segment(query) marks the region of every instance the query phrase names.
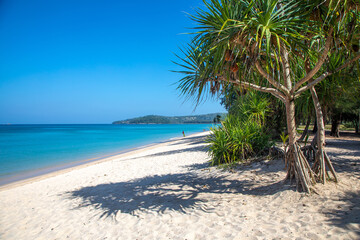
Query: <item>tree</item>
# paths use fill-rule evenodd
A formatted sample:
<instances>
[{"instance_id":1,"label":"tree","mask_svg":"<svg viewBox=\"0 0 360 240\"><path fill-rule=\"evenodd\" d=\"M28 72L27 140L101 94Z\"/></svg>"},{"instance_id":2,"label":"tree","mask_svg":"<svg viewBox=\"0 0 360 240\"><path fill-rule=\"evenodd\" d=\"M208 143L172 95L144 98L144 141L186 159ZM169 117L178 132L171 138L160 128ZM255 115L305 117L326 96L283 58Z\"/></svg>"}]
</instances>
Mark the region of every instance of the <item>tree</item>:
<instances>
[{"instance_id":1,"label":"tree","mask_svg":"<svg viewBox=\"0 0 360 240\"><path fill-rule=\"evenodd\" d=\"M216 115L213 120L214 124L217 124L221 122L221 115Z\"/></svg>"},{"instance_id":2,"label":"tree","mask_svg":"<svg viewBox=\"0 0 360 240\"><path fill-rule=\"evenodd\" d=\"M194 96L197 101L201 101L206 93L219 94L230 85L240 86L271 94L282 101L285 106L289 145L286 155L286 165L288 169L287 178L296 180L299 189L310 192L313 184L319 180L325 183L326 174L326 164L336 180L336 174L323 148L325 141L323 117L321 107L314 86L328 77L359 61L360 57L358 46L360 33L359 14L359 0L338 1L332 0L257 0L210 0L204 2L206 9L200 9L191 17L197 24L197 32L189 46L183 51L184 55L180 64L186 69L181 72L187 75L179 81L179 88L184 95ZM312 168L301 151L296 138L295 107L295 99L307 90L311 91L318 121L318 143L319 149L317 154L316 167ZM334 70L329 70L326 65L328 57L332 54L343 54L346 59L345 63Z\"/></svg>"},{"instance_id":3,"label":"tree","mask_svg":"<svg viewBox=\"0 0 360 240\"><path fill-rule=\"evenodd\" d=\"M351 75L346 78L340 78L340 80L343 80L339 86L337 93L334 97L336 101L332 103L329 107L331 117L331 121L332 125L330 135L336 137L340 137L339 129L341 121L350 121L355 128L355 132L357 133L359 132L360 102L360 82L358 79L351 76L355 73L351 71Z\"/></svg>"},{"instance_id":4,"label":"tree","mask_svg":"<svg viewBox=\"0 0 360 240\"><path fill-rule=\"evenodd\" d=\"M354 65L352 66L329 76L323 81L316 85L316 88L323 111L324 121L330 118L332 123L332 128L330 134L332 136L339 137L339 126L341 119L353 121L357 118L360 89L359 72L359 66ZM326 66L331 71L333 71L344 64L346 61L346 57L342 54L332 54L328 59ZM353 122L357 124L357 121Z\"/></svg>"}]
</instances>

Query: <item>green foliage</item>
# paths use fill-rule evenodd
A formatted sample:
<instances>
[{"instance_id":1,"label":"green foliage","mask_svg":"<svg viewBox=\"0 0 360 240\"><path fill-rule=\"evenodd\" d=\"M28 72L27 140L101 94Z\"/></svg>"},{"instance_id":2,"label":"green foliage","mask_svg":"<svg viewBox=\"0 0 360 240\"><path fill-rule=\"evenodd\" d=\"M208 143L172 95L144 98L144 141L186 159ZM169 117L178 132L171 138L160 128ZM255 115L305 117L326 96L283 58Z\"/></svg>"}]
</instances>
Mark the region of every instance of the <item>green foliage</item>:
<instances>
[{"instance_id":1,"label":"green foliage","mask_svg":"<svg viewBox=\"0 0 360 240\"><path fill-rule=\"evenodd\" d=\"M287 145L286 143L289 137L289 135L285 135L285 132L281 133L280 137L282 141L284 149L284 153L285 151L286 153Z\"/></svg>"},{"instance_id":2,"label":"green foliage","mask_svg":"<svg viewBox=\"0 0 360 240\"><path fill-rule=\"evenodd\" d=\"M290 94L295 94L295 99L301 96L310 85L304 86L310 79L306 80L307 71L312 69L313 78L321 82L321 77L325 73L333 75L346 67L345 63L360 66L359 61L352 63L348 61L359 57L360 21L359 15L360 7L360 0L335 1L331 0L256 0L204 0L204 7L198 10L190 17L196 25L194 29L194 36L188 46L182 49L183 53L178 64L183 70L178 72L186 75L178 83L179 92L189 98L193 98L198 103L210 95L217 96L232 90L234 85L241 86L246 89L252 88L264 92L269 92L280 99L289 94L288 90L293 87ZM303 113L297 118L304 118L312 107L310 94L300 101L302 106L297 113ZM226 107L232 104L234 92L221 99ZM328 58L323 62L319 60L328 51ZM284 63L291 69L290 73L286 73ZM284 54L289 53L289 58L285 62ZM309 69L305 68L305 62L309 62ZM286 86L285 81L291 81L291 85Z\"/></svg>"},{"instance_id":3,"label":"green foliage","mask_svg":"<svg viewBox=\"0 0 360 240\"><path fill-rule=\"evenodd\" d=\"M354 122L346 122L342 125L344 125L344 128L349 129L351 129L355 127L355 126Z\"/></svg>"},{"instance_id":4,"label":"green foliage","mask_svg":"<svg viewBox=\"0 0 360 240\"><path fill-rule=\"evenodd\" d=\"M213 119L214 124L219 124L221 121L221 117L222 119L221 115L217 115L214 119L214 121Z\"/></svg>"},{"instance_id":5,"label":"green foliage","mask_svg":"<svg viewBox=\"0 0 360 240\"><path fill-rule=\"evenodd\" d=\"M250 94L240 102L236 107L237 111L233 108L233 113L228 115L219 127L212 128L211 130L212 134L208 137L207 142L210 143L209 150L209 154L212 159L211 165L228 164L235 162L242 162L252 157L262 154L266 148L269 148L272 144L269 136L264 130L263 120L266 112L266 107L268 103L263 99L259 98L258 95Z\"/></svg>"},{"instance_id":6,"label":"green foliage","mask_svg":"<svg viewBox=\"0 0 360 240\"><path fill-rule=\"evenodd\" d=\"M239 94L227 96L225 94L224 98L223 105L228 108L229 114L237 115L248 112L251 112L252 118L255 121L261 122L261 124L265 126L265 131L270 133L272 138L279 138L280 133L283 132L285 125L285 110L282 102L278 100L273 96L267 93L264 93L252 90L247 90ZM250 104L242 104L247 98L251 98ZM226 98L231 98L231 103L225 101ZM232 92L229 93L232 94Z\"/></svg>"},{"instance_id":7,"label":"green foliage","mask_svg":"<svg viewBox=\"0 0 360 240\"><path fill-rule=\"evenodd\" d=\"M238 99L234 105L229 109L229 114L235 115L239 118L244 120L248 118L252 121L256 122L260 125L264 125L266 113L270 112L268 108L270 104L266 97L261 93L253 91L249 91L244 97Z\"/></svg>"},{"instance_id":8,"label":"green foliage","mask_svg":"<svg viewBox=\"0 0 360 240\"><path fill-rule=\"evenodd\" d=\"M290 146L285 156L289 165L287 178L295 178L298 187L309 193L315 180L312 170L298 148L295 129L295 100L308 90L312 90L314 96L313 87L325 79L355 65L359 66L360 52L359 46L360 34L360 0L334 1L330 0L204 0L204 7L191 16L196 25L196 32L189 45L183 50L184 56L180 57L180 65L184 70L179 72L186 75L179 81L178 88L183 96L192 97L198 103L210 93L214 96L218 96L234 86L270 93L285 104ZM235 115L235 121L229 116L219 129L213 130L215 134L208 140L211 144L210 154L213 158L213 164L243 160L256 153L256 143L262 143L263 129L261 124L264 120L259 113L242 111L247 118ZM326 180L326 170L323 164L313 171L325 184ZM300 101L304 110L311 108L309 97ZM315 159L321 159L327 155L319 147L320 153ZM227 106L232 105L232 94L224 102ZM337 182L337 177L331 166L331 161L326 162ZM320 110L317 98L313 98L318 114ZM332 60L333 66L328 61L335 56L339 57ZM319 143L323 143L324 139L319 139Z\"/></svg>"},{"instance_id":9,"label":"green foliage","mask_svg":"<svg viewBox=\"0 0 360 240\"><path fill-rule=\"evenodd\" d=\"M213 114L196 115L192 116L183 116L171 117L152 115L124 120L120 121L116 121L112 123L114 124L180 124L201 123L213 123L214 117L218 120L225 117L226 114L220 113L215 113Z\"/></svg>"},{"instance_id":10,"label":"green foliage","mask_svg":"<svg viewBox=\"0 0 360 240\"><path fill-rule=\"evenodd\" d=\"M284 131L280 136L281 139L283 143L283 145L285 145L289 137L288 135L285 135Z\"/></svg>"},{"instance_id":11,"label":"green foliage","mask_svg":"<svg viewBox=\"0 0 360 240\"><path fill-rule=\"evenodd\" d=\"M306 135L305 139L304 140L304 146L306 146L309 139L309 135Z\"/></svg>"}]
</instances>

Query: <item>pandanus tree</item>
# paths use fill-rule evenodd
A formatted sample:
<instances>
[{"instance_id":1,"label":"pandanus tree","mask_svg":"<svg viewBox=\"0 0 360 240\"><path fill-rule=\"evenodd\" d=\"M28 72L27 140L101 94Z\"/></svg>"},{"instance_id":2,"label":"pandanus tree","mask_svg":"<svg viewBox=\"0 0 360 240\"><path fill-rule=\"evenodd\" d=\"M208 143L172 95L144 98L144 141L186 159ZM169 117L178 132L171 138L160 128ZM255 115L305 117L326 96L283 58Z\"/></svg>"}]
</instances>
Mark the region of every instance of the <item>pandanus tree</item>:
<instances>
[{"instance_id":1,"label":"pandanus tree","mask_svg":"<svg viewBox=\"0 0 360 240\"><path fill-rule=\"evenodd\" d=\"M189 45L183 52L181 65L186 76L179 81L179 88L185 96L195 96L198 102L209 92L214 94L219 93L230 85L253 89L258 91L270 93L283 102L286 109L287 130L289 137L288 147L286 154L287 178L295 179L299 190L310 192L314 184L318 181L325 182L327 172L326 167L332 172L333 177L337 180L336 174L330 160L327 156L323 147L325 139L321 107L314 86L329 76L346 68L360 59L360 54L356 48L359 42L359 14L360 6L358 0L337 1L332 0L204 0L205 8L199 9L191 18L197 23L196 34ZM318 142L319 146L315 163L311 166L303 154L297 142L295 118L295 99L308 90L311 90L316 112L319 127ZM340 52L346 56L346 62L334 70L329 70L326 66L328 57L332 54Z\"/></svg>"},{"instance_id":2,"label":"pandanus tree","mask_svg":"<svg viewBox=\"0 0 360 240\"><path fill-rule=\"evenodd\" d=\"M331 119L331 123L332 125L330 135L335 137L339 137L339 126L342 113L345 118L357 112L357 102L359 98L359 90L360 85L359 76L359 71L360 67L358 63L350 67L335 73L326 78L315 87L324 113L324 119ZM328 57L328 61L326 66L331 72L344 64L347 56L341 53L339 54L334 54Z\"/></svg>"}]
</instances>

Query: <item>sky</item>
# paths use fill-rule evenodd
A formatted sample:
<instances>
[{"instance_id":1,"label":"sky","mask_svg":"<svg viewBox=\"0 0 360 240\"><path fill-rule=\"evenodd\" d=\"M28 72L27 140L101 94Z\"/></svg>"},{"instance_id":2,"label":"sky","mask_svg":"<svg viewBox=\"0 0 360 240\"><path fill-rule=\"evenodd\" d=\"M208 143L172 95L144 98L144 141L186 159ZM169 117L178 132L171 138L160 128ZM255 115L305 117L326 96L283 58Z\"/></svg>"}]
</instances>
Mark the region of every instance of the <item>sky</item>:
<instances>
[{"instance_id":1,"label":"sky","mask_svg":"<svg viewBox=\"0 0 360 240\"><path fill-rule=\"evenodd\" d=\"M194 13L195 9L203 6L202 0L136 0L98 1L88 0L0 0L0 124L7 124L106 123L151 114L173 116L226 112L217 99L210 99L196 107L193 101L187 101L179 95L176 84L184 75L170 71L182 69L172 62L177 60L175 53L180 53L179 48L189 42L191 35L183 33L193 32L194 23L188 18L187 13Z\"/></svg>"}]
</instances>

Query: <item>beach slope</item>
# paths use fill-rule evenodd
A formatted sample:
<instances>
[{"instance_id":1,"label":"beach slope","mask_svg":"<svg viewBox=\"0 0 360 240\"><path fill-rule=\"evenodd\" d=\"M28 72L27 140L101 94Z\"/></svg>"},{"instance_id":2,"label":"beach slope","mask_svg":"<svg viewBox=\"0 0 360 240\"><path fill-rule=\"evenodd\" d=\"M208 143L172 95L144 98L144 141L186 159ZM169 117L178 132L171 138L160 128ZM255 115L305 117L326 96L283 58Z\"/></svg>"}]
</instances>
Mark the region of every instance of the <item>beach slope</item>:
<instances>
[{"instance_id":1,"label":"beach slope","mask_svg":"<svg viewBox=\"0 0 360 240\"><path fill-rule=\"evenodd\" d=\"M285 176L284 163L280 160L256 163L229 171L209 166L204 137L209 133L201 133L179 139L96 163L59 174L54 174L45 178L33 180L21 185L4 187L0 191L0 239L7 239L360 239L360 139L328 139L327 151L332 158L341 180L339 184L330 183L318 190L320 195L309 196L294 191L293 186L282 182Z\"/></svg>"}]
</instances>

